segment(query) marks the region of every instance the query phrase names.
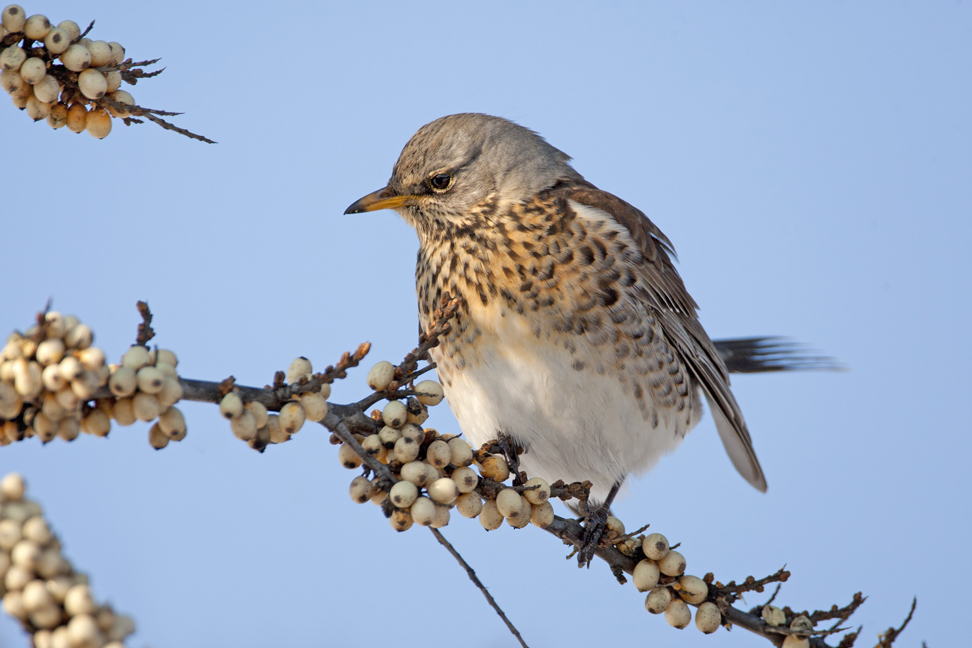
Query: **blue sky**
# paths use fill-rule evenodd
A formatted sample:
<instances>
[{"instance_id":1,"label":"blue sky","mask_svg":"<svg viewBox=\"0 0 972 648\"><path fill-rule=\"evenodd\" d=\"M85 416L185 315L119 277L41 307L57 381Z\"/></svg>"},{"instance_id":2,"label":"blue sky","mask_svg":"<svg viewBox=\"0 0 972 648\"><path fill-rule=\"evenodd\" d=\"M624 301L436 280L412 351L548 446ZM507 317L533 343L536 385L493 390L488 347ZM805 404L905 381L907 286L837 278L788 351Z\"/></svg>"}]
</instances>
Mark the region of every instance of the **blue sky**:
<instances>
[{"instance_id":1,"label":"blue sky","mask_svg":"<svg viewBox=\"0 0 972 648\"><path fill-rule=\"evenodd\" d=\"M655 471L634 482L615 510L630 527L646 523L682 544L690 572L727 580L769 574L786 563L793 574L778 600L795 608L826 608L862 591L871 597L853 620L865 626L860 645L903 618L914 595L920 606L900 645L954 646L965 640L963 599L950 586L972 578L965 547L972 520L969 422L962 404L969 394L972 209L972 6L968 2L506 3L236 3L231 14L216 3L135 4L91 1L22 5L56 20L98 21L92 37L120 41L136 59L162 56L167 72L130 90L141 105L186 112L175 122L219 141L211 147L147 125L116 130L103 142L36 124L4 102L0 109L2 259L0 331L26 327L47 299L94 327L97 344L116 360L134 338L139 298L154 308L158 344L177 351L183 376L263 385L299 354L322 367L366 339L373 343L372 360L398 360L415 345L414 233L391 212L343 216L346 205L384 184L403 145L419 126L447 113L475 111L506 116L542 133L592 182L643 209L674 242L680 270L712 338L782 333L839 357L851 372L737 377L733 383L770 486L760 495L734 473L708 417ZM116 429L110 437L41 446L34 441L0 449L0 472L22 471L76 565L91 574L94 592L138 620L132 646L342 646L366 635L426 646L431 629L471 646L507 646L512 640L461 570L424 529L396 535L375 507L352 504L346 488L354 474L340 467L326 433L308 426L292 442L258 455L234 439L214 407L187 403L188 438L158 453L147 445L147 425ZM633 586L619 587L605 568L578 571L557 539L534 528L487 533L455 515L446 531L532 646L578 645L603 639L688 645L753 646L762 641L739 630L707 638L692 627L679 633L645 611ZM364 369L336 386L331 400L345 403L366 393ZM0 617L0 647L27 645L18 627ZM459 431L444 405L428 423L444 432Z\"/></svg>"}]
</instances>

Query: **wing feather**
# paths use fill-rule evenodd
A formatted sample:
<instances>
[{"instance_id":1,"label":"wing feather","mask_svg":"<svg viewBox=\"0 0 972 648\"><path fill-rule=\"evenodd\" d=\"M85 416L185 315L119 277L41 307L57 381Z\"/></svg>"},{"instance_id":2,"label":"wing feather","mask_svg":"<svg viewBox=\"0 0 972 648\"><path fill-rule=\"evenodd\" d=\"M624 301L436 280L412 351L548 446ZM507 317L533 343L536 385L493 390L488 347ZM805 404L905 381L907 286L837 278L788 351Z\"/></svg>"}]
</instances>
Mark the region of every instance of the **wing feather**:
<instances>
[{"instance_id":1,"label":"wing feather","mask_svg":"<svg viewBox=\"0 0 972 648\"><path fill-rule=\"evenodd\" d=\"M564 185L562 189L565 198L607 213L619 224L625 228L644 256L639 271L645 281L639 282L647 304L657 317L669 342L674 348L678 357L701 387L709 403L718 432L728 455L739 473L758 490L765 492L767 485L741 411L731 391L728 370L718 351L698 320L696 303L688 293L672 261L675 254L670 241L641 211L619 198L586 182Z\"/></svg>"}]
</instances>

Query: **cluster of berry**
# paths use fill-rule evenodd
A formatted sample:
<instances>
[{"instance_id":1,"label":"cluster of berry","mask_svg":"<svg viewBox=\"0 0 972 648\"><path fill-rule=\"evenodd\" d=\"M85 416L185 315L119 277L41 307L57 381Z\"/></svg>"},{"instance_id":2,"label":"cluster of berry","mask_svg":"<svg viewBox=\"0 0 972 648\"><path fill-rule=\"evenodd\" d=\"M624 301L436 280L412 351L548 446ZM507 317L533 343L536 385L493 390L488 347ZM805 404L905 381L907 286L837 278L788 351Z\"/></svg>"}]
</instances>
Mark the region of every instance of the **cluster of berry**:
<instances>
[{"instance_id":1,"label":"cluster of berry","mask_svg":"<svg viewBox=\"0 0 972 648\"><path fill-rule=\"evenodd\" d=\"M134 621L128 616L116 614L109 604L97 604L92 595L87 576L74 570L70 562L63 555L60 541L51 531L36 502L25 499L25 482L18 473L9 473L0 480L0 590L3 611L20 621L24 628L31 633L33 648L123 648L125 638L136 631Z\"/></svg>"},{"instance_id":2,"label":"cluster of berry","mask_svg":"<svg viewBox=\"0 0 972 648\"><path fill-rule=\"evenodd\" d=\"M120 89L123 77L120 67L125 60L125 50L119 43L83 38L77 22L66 20L54 26L46 16L36 14L28 17L21 6L13 4L4 8L0 21L0 85L11 97L14 105L36 121L43 119L54 129L65 127L76 133L87 131L98 139L106 137L112 129L112 116L122 118L130 115L122 105L134 105L132 94Z\"/></svg>"},{"instance_id":3,"label":"cluster of berry","mask_svg":"<svg viewBox=\"0 0 972 648\"><path fill-rule=\"evenodd\" d=\"M231 422L231 430L236 437L245 442L252 448L261 451L269 444L279 444L290 440L291 436L301 429L305 421L320 422L328 413L327 399L330 395L331 387L329 383L321 383L318 388L301 393L281 408L279 414L269 413L266 407L258 401L244 402L236 389L227 393L220 401L220 413ZM292 362L287 371L287 382L292 385L303 385L314 377L311 361L304 357L299 357Z\"/></svg>"},{"instance_id":4,"label":"cluster of berry","mask_svg":"<svg viewBox=\"0 0 972 648\"><path fill-rule=\"evenodd\" d=\"M120 364L105 364L105 352L93 345L93 331L76 318L51 311L39 318L39 322L22 333L14 332L0 352L0 446L37 436L44 444L58 438L71 442L82 432L102 437L110 432L112 419L124 427L138 420L149 422L157 420L148 433L150 442L154 448L164 447L170 441L179 441L186 436L186 423L180 410L173 406L183 397L183 389L175 369L178 361L173 351L134 345L123 356Z\"/></svg>"}]
</instances>

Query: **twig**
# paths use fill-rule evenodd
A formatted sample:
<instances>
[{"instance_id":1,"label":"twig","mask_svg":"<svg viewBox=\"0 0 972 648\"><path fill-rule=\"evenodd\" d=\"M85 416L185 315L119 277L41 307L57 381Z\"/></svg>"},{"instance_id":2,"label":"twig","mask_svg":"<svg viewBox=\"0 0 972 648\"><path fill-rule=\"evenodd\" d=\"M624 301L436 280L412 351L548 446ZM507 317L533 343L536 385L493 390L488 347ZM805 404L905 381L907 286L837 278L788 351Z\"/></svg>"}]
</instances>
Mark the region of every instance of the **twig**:
<instances>
[{"instance_id":1,"label":"twig","mask_svg":"<svg viewBox=\"0 0 972 648\"><path fill-rule=\"evenodd\" d=\"M79 42L82 38L86 37L89 32L91 31L95 24L95 20L92 20L85 30L80 34L78 38L71 42L74 43Z\"/></svg>"},{"instance_id":2,"label":"twig","mask_svg":"<svg viewBox=\"0 0 972 648\"><path fill-rule=\"evenodd\" d=\"M168 130L172 130L190 138L212 144L217 144L215 141L182 128L176 126L151 114L147 113L143 116Z\"/></svg>"},{"instance_id":3,"label":"twig","mask_svg":"<svg viewBox=\"0 0 972 648\"><path fill-rule=\"evenodd\" d=\"M149 341L155 336L155 332L151 327L151 323L153 316L146 301L137 301L137 308L144 321L138 325L138 329L136 341L135 345L148 346Z\"/></svg>"},{"instance_id":4,"label":"twig","mask_svg":"<svg viewBox=\"0 0 972 648\"><path fill-rule=\"evenodd\" d=\"M764 607L771 604L775 600L781 589L782 583L779 583L776 588L774 592L768 601L765 602L760 608Z\"/></svg>"},{"instance_id":5,"label":"twig","mask_svg":"<svg viewBox=\"0 0 972 648\"><path fill-rule=\"evenodd\" d=\"M442 297L442 307L434 312L428 331L420 333L420 345L407 355L398 367L405 377L414 372L418 361L428 359L429 350L438 346L440 337L451 331L452 326L451 321L458 310L461 301L456 297L450 294Z\"/></svg>"},{"instance_id":6,"label":"twig","mask_svg":"<svg viewBox=\"0 0 972 648\"><path fill-rule=\"evenodd\" d=\"M363 463L387 483L392 484L399 481L387 466L365 450L356 439L345 423L330 410L321 423L346 444L361 458Z\"/></svg>"},{"instance_id":7,"label":"twig","mask_svg":"<svg viewBox=\"0 0 972 648\"><path fill-rule=\"evenodd\" d=\"M900 627L896 629L892 627L888 629L885 633L879 635L879 642L875 648L890 648L898 636L910 622L916 608L917 601L916 597L913 601L910 611Z\"/></svg>"},{"instance_id":8,"label":"twig","mask_svg":"<svg viewBox=\"0 0 972 648\"><path fill-rule=\"evenodd\" d=\"M738 594L751 591L762 592L765 585L775 582L786 582L790 576L790 572L786 571L785 566L773 574L758 580L749 575L741 585L736 585L735 581L732 581L725 586L719 588L720 592L731 597L734 601Z\"/></svg>"},{"instance_id":9,"label":"twig","mask_svg":"<svg viewBox=\"0 0 972 648\"><path fill-rule=\"evenodd\" d=\"M475 572L456 550L444 537L438 529L429 527L431 531L441 545L445 547L466 571L468 576L483 594L489 604L496 612L504 622L510 631L517 639L523 648L529 648L519 632L507 617L483 584L478 578Z\"/></svg>"},{"instance_id":10,"label":"twig","mask_svg":"<svg viewBox=\"0 0 972 648\"><path fill-rule=\"evenodd\" d=\"M839 608L835 603L829 611L815 611L807 617L815 624L830 619L838 619L838 623L848 619L866 599L861 592L857 592L853 597L851 602L846 606Z\"/></svg>"}]
</instances>

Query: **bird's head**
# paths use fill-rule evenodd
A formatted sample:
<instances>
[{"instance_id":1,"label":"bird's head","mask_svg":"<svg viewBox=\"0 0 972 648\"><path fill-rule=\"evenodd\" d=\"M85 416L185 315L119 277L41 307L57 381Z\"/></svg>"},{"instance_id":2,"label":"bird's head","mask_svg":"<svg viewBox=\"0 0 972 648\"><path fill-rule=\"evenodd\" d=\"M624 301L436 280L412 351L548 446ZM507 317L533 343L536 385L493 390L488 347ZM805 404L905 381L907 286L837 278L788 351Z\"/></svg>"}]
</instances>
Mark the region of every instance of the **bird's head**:
<instances>
[{"instance_id":1,"label":"bird's head","mask_svg":"<svg viewBox=\"0 0 972 648\"><path fill-rule=\"evenodd\" d=\"M344 213L351 214L388 208L396 210L406 221L421 232L445 225L461 225L475 212L482 213L484 205L493 205L503 212L507 205L524 201L563 180L581 180L581 176L569 165L569 156L550 145L535 132L502 118L473 113L445 116L424 126L407 143L394 167L392 176L386 187L355 202Z\"/></svg>"}]
</instances>

